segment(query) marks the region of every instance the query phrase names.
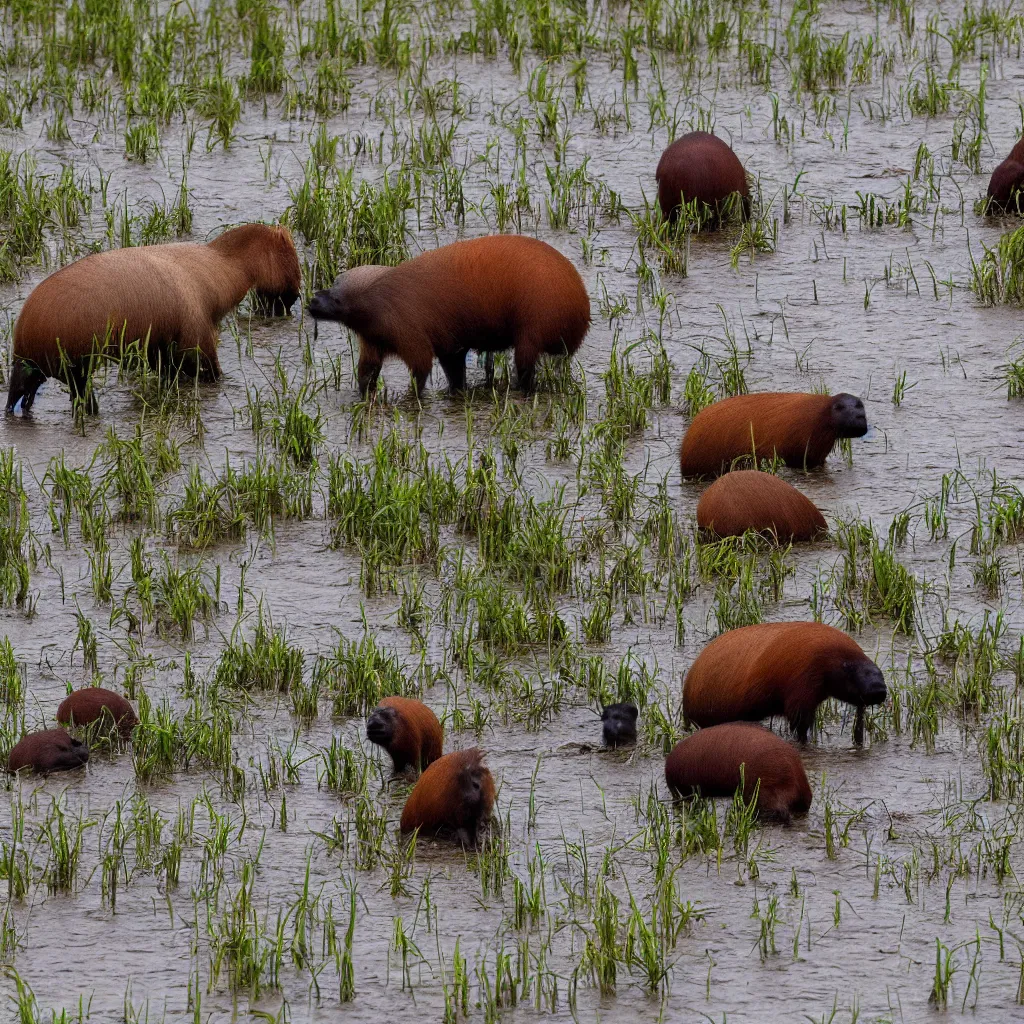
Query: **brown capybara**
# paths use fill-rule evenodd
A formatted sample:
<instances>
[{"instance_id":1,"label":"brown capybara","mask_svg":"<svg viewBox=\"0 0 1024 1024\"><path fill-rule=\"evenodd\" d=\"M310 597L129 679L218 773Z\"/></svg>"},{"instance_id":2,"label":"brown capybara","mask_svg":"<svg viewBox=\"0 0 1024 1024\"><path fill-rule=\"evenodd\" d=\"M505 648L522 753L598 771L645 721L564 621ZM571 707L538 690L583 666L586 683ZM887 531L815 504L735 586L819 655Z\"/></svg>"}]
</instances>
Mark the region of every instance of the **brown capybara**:
<instances>
[{"instance_id":1,"label":"brown capybara","mask_svg":"<svg viewBox=\"0 0 1024 1024\"><path fill-rule=\"evenodd\" d=\"M440 362L451 388L457 391L465 386L466 352L473 350L487 353L513 348L520 387L527 392L533 388L536 362L541 355L572 355L578 350L590 325L590 299L578 272L567 258L543 241L525 236L502 235L457 242L419 255L395 267L361 266L339 275L330 289L317 292L308 308L313 318L340 322L360 336L358 383L363 396L375 388L384 359L395 355L407 365L421 394L436 357Z\"/></svg>"},{"instance_id":2,"label":"brown capybara","mask_svg":"<svg viewBox=\"0 0 1024 1024\"><path fill-rule=\"evenodd\" d=\"M57 710L56 718L59 724L83 726L104 718L125 736L130 735L138 720L134 710L126 698L116 692L100 687L85 687L70 694L62 701Z\"/></svg>"},{"instance_id":3,"label":"brown capybara","mask_svg":"<svg viewBox=\"0 0 1024 1024\"><path fill-rule=\"evenodd\" d=\"M827 525L820 511L807 497L787 482L772 474L753 470L741 470L725 474L709 486L700 497L697 507L697 523L700 528L719 537L741 536L749 530L771 535L781 542L812 540L827 531Z\"/></svg>"},{"instance_id":4,"label":"brown capybara","mask_svg":"<svg viewBox=\"0 0 1024 1024\"><path fill-rule=\"evenodd\" d=\"M749 216L750 209L749 188L744 168L736 154L725 141L707 132L695 131L681 137L670 144L661 157L656 172L659 204L664 218L669 219L677 215L681 205L696 202L709 209L716 220L726 209L731 196L738 195L742 215Z\"/></svg>"},{"instance_id":5,"label":"brown capybara","mask_svg":"<svg viewBox=\"0 0 1024 1024\"><path fill-rule=\"evenodd\" d=\"M742 459L772 459L775 455L791 468L808 469L822 465L839 438L862 437L868 430L863 401L846 393L833 396L803 393L758 393L731 397L706 407L693 420L683 439L680 452L680 463L683 477L706 477L728 472L735 461Z\"/></svg>"},{"instance_id":6,"label":"brown capybara","mask_svg":"<svg viewBox=\"0 0 1024 1024\"><path fill-rule=\"evenodd\" d=\"M69 735L64 729L51 729L25 735L12 749L8 757L7 770L12 773L27 769L42 773L70 770L80 767L88 761L89 753L87 744Z\"/></svg>"},{"instance_id":7,"label":"brown capybara","mask_svg":"<svg viewBox=\"0 0 1024 1024\"><path fill-rule=\"evenodd\" d=\"M743 781L743 798L749 803L757 788L757 812L760 817L788 821L792 814L805 814L812 803L812 792L798 752L790 745L767 729L751 723L731 722L700 730L677 744L666 758L665 770L667 785L675 796L732 797Z\"/></svg>"},{"instance_id":8,"label":"brown capybara","mask_svg":"<svg viewBox=\"0 0 1024 1024\"><path fill-rule=\"evenodd\" d=\"M683 690L683 713L690 723L705 727L736 721L757 721L777 715L784 716L802 743L806 741L818 705L830 697L859 707L884 703L887 693L883 674L850 636L833 627L817 622L786 622L745 626L724 633L707 645L691 666L685 678Z\"/></svg>"},{"instance_id":9,"label":"brown capybara","mask_svg":"<svg viewBox=\"0 0 1024 1024\"><path fill-rule=\"evenodd\" d=\"M286 227L249 224L226 231L207 244L180 243L125 248L92 254L64 267L41 282L26 299L14 327L13 356L7 412L12 413L20 400L23 415L29 415L36 392L48 376L68 383L73 400L86 399L88 412L96 412L96 402L87 386L94 357L103 350L119 350L137 340L144 345L151 361L181 362L182 358L194 359L196 372L214 380L221 374L217 353L219 321L252 290L260 303L284 314L298 297L302 273L292 238Z\"/></svg>"},{"instance_id":10,"label":"brown capybara","mask_svg":"<svg viewBox=\"0 0 1024 1024\"><path fill-rule=\"evenodd\" d=\"M490 819L494 803L495 791L493 777L483 762L484 754L478 747L443 755L426 768L407 799L399 825L404 833L417 829L422 833L432 833L449 828L465 846L475 845L479 829Z\"/></svg>"},{"instance_id":11,"label":"brown capybara","mask_svg":"<svg viewBox=\"0 0 1024 1024\"><path fill-rule=\"evenodd\" d=\"M987 212L998 213L1016 212L1024 214L1024 137L1015 144L1008 157L996 167L990 179L987 191L988 201L986 207Z\"/></svg>"},{"instance_id":12,"label":"brown capybara","mask_svg":"<svg viewBox=\"0 0 1024 1024\"><path fill-rule=\"evenodd\" d=\"M388 751L392 758L395 772L401 772L411 765L418 771L423 769L442 756L443 734L441 726L434 712L422 702L410 698L390 697L384 699L368 718L366 732L368 739Z\"/></svg>"}]
</instances>

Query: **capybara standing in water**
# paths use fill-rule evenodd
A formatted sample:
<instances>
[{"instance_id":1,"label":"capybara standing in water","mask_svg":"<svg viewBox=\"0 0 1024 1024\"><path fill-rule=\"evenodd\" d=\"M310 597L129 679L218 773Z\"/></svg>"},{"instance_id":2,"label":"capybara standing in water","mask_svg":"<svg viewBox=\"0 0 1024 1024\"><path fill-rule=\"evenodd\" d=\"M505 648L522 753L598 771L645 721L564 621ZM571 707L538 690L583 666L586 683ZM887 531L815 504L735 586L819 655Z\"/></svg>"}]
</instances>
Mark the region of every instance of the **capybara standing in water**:
<instances>
[{"instance_id":1,"label":"capybara standing in water","mask_svg":"<svg viewBox=\"0 0 1024 1024\"><path fill-rule=\"evenodd\" d=\"M841 394L834 396L803 393L759 393L731 397L706 407L693 420L683 439L680 452L680 463L683 477L706 477L729 471L734 461L745 458L770 459L776 456L791 468L808 469L822 465L839 438L862 437L868 430L863 402L853 395Z\"/></svg>"},{"instance_id":2,"label":"capybara standing in water","mask_svg":"<svg viewBox=\"0 0 1024 1024\"><path fill-rule=\"evenodd\" d=\"M636 743L637 729L638 709L634 703L618 703L605 706L602 710L601 719L603 724L602 731L602 737L605 745L609 747L627 746Z\"/></svg>"},{"instance_id":3,"label":"capybara standing in water","mask_svg":"<svg viewBox=\"0 0 1024 1024\"><path fill-rule=\"evenodd\" d=\"M850 636L833 627L817 622L786 622L745 626L724 633L710 642L690 667L683 684L683 713L689 722L704 727L735 721L757 721L777 715L784 716L801 742L805 742L818 706L830 697L859 707L883 703L887 695L883 674Z\"/></svg>"},{"instance_id":4,"label":"capybara standing in water","mask_svg":"<svg viewBox=\"0 0 1024 1024\"><path fill-rule=\"evenodd\" d=\"M443 755L426 768L406 801L399 826L404 833L417 829L422 833L433 833L445 828L453 831L465 846L475 845L479 829L490 819L495 797L494 779L483 762L483 753L478 747Z\"/></svg>"},{"instance_id":5,"label":"capybara standing in water","mask_svg":"<svg viewBox=\"0 0 1024 1024\"><path fill-rule=\"evenodd\" d=\"M696 512L698 527L719 537L741 536L749 530L771 535L781 542L811 540L827 531L827 525L820 511L809 499L790 484L771 474L753 470L742 470L728 473L718 479L707 488L699 499Z\"/></svg>"},{"instance_id":6,"label":"capybara standing in water","mask_svg":"<svg viewBox=\"0 0 1024 1024\"><path fill-rule=\"evenodd\" d=\"M287 312L298 296L302 280L299 261L290 233L283 227L251 223L225 232L207 244L179 243L117 249L89 255L65 267L43 280L26 299L14 327L12 371L6 412L12 413L20 400L23 415L29 415L36 392L47 377L57 377L69 385L72 399L87 399L88 411L95 412L96 404L88 385L93 358L107 350L118 351L138 340L155 366L159 358L174 364L186 357L195 361L195 372L207 379L217 379L221 372L217 354L218 324L251 290L262 305L277 313Z\"/></svg>"},{"instance_id":7,"label":"capybara standing in water","mask_svg":"<svg viewBox=\"0 0 1024 1024\"><path fill-rule=\"evenodd\" d=\"M698 795L708 798L733 796L742 782L744 799L749 803L757 789L757 813L762 817L788 821L792 814L805 814L812 802L812 792L798 752L781 738L761 726L740 722L732 722L700 730L677 744L667 757L665 767L666 781L673 794L679 797Z\"/></svg>"},{"instance_id":8,"label":"capybara standing in water","mask_svg":"<svg viewBox=\"0 0 1024 1024\"><path fill-rule=\"evenodd\" d=\"M88 761L89 753L87 744L69 735L64 729L51 729L25 735L12 749L8 757L7 770L12 773L30 769L41 773L70 770L80 767Z\"/></svg>"},{"instance_id":9,"label":"capybara standing in water","mask_svg":"<svg viewBox=\"0 0 1024 1024\"><path fill-rule=\"evenodd\" d=\"M58 723L69 725L82 726L90 724L105 717L125 736L130 735L138 720L134 710L128 700L116 692L100 687L86 687L69 694L59 705L56 716Z\"/></svg>"},{"instance_id":10,"label":"capybara standing in water","mask_svg":"<svg viewBox=\"0 0 1024 1024\"><path fill-rule=\"evenodd\" d=\"M996 167L990 179L987 192L988 201L986 205L986 212L999 213L1015 212L1020 213L1024 212L1024 138L1021 138L1014 146L1006 160Z\"/></svg>"},{"instance_id":11,"label":"capybara standing in water","mask_svg":"<svg viewBox=\"0 0 1024 1024\"><path fill-rule=\"evenodd\" d=\"M422 702L410 698L390 697L384 699L368 718L366 732L368 739L388 751L392 758L395 772L401 772L411 764L418 772L442 756L443 735L441 726L434 712Z\"/></svg>"},{"instance_id":12,"label":"capybara standing in water","mask_svg":"<svg viewBox=\"0 0 1024 1024\"><path fill-rule=\"evenodd\" d=\"M467 351L494 352L513 348L520 387L526 392L533 388L537 359L542 355L572 355L578 350L590 325L590 301L583 283L573 264L546 242L524 236L499 235L458 242L419 255L395 267L361 266L339 275L330 289L317 292L308 308L311 317L343 323L360 337L358 383L363 396L375 388L384 359L396 355L410 368L418 394L422 392L436 356L453 390L464 388Z\"/></svg>"},{"instance_id":13,"label":"capybara standing in water","mask_svg":"<svg viewBox=\"0 0 1024 1024\"><path fill-rule=\"evenodd\" d=\"M674 141L664 152L657 167L658 200L663 215L667 220L677 215L681 204L689 204L695 200L708 209L716 221L727 210L730 200L737 203L744 217L749 216L750 209L749 188L743 165L729 145L721 139L707 132L697 131L687 134Z\"/></svg>"}]
</instances>

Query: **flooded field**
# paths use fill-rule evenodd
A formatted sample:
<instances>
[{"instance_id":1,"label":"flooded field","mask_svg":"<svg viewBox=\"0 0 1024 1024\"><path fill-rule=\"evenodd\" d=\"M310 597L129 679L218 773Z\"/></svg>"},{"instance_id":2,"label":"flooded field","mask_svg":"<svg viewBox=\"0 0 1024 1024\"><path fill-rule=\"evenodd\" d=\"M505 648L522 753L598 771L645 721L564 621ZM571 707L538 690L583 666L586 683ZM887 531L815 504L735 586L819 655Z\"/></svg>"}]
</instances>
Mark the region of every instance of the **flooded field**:
<instances>
[{"instance_id":1,"label":"flooded field","mask_svg":"<svg viewBox=\"0 0 1024 1024\"><path fill-rule=\"evenodd\" d=\"M50 726L64 693L94 681L127 695L142 719L128 743L96 737L88 766L67 774L5 776L0 812L0 1021L412 1020L923 1021L944 1013L1008 1021L1024 1004L1023 494L1024 239L1018 218L983 217L977 201L1024 126L1024 15L1015 3L579 2L455 0L299 3L9 0L0 12L0 335L7 374L13 325L29 291L56 268L93 250L212 236L247 220L287 223L303 260L304 294L288 319L265 319L245 304L222 324L218 384L163 380L130 359L97 374L98 416L73 411L62 384L46 382L30 417L0 422L1 756L26 732ZM467 394L450 396L438 366L418 402L400 361L388 362L375 400L359 401L353 336L302 315L310 295L352 264L396 262L455 239L515 231L547 240L581 271L594 322L576 359L543 364L537 395L524 399L502 357L493 391L474 364ZM848 630L885 671L891 699L870 711L864 747L854 746L851 708L827 703L802 756L815 796L808 816L762 826L726 799L673 806L664 782L664 755L683 735L682 676L710 639L735 625L814 618ZM678 447L693 414L719 397L763 390L850 392L864 399L871 429L811 473L778 470L827 513L830 538L794 548L701 539L693 516L703 484L680 479ZM420 696L445 723L445 750L481 745L498 786L496 817L479 851L431 837L403 839L397 825L410 784L365 737L365 715L388 694ZM754 217L714 232L668 231L657 214L654 169L667 143L694 128L728 139L754 181ZM636 750L602 750L598 712L612 699L640 706Z\"/></svg>"}]
</instances>

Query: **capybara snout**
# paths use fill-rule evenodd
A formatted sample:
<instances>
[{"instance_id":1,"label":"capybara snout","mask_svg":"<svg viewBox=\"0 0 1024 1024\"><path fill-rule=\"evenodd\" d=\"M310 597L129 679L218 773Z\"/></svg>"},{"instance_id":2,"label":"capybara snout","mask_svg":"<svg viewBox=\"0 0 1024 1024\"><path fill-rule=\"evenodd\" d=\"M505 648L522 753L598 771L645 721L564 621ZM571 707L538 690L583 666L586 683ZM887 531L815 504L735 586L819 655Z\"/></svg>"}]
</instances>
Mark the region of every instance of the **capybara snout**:
<instances>
[{"instance_id":1,"label":"capybara snout","mask_svg":"<svg viewBox=\"0 0 1024 1024\"><path fill-rule=\"evenodd\" d=\"M638 709L633 703L618 703L605 706L602 711L601 718L603 725L602 732L603 740L606 746L611 747L623 746L635 743L637 735L637 729Z\"/></svg>"},{"instance_id":2,"label":"capybara snout","mask_svg":"<svg viewBox=\"0 0 1024 1024\"><path fill-rule=\"evenodd\" d=\"M378 707L372 712L367 721L366 734L368 739L377 745L386 746L390 743L395 731L397 720L397 711L391 707Z\"/></svg>"},{"instance_id":3,"label":"capybara snout","mask_svg":"<svg viewBox=\"0 0 1024 1024\"><path fill-rule=\"evenodd\" d=\"M878 705L884 703L888 695L887 688L882 670L873 662L851 660L843 663L838 671L827 680L826 687L829 693L836 698L854 705Z\"/></svg>"},{"instance_id":4,"label":"capybara snout","mask_svg":"<svg viewBox=\"0 0 1024 1024\"><path fill-rule=\"evenodd\" d=\"M72 770L84 765L89 759L88 745L61 729L42 730L25 736L12 748L8 758L8 771L13 773L27 769L42 773Z\"/></svg>"},{"instance_id":5,"label":"capybara snout","mask_svg":"<svg viewBox=\"0 0 1024 1024\"><path fill-rule=\"evenodd\" d=\"M836 396L832 404L832 419L837 437L863 437L867 432L868 428L865 408L863 401L859 398L850 394L843 393Z\"/></svg>"}]
</instances>

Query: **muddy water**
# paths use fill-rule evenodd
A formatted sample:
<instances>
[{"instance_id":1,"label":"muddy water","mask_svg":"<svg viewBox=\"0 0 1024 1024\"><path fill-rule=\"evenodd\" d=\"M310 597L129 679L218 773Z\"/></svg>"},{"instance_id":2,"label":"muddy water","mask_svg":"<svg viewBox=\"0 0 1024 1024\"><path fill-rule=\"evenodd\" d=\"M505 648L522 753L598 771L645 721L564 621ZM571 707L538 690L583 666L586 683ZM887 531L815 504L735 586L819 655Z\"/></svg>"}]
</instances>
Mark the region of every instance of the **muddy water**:
<instances>
[{"instance_id":1,"label":"muddy water","mask_svg":"<svg viewBox=\"0 0 1024 1024\"><path fill-rule=\"evenodd\" d=\"M384 869L358 870L351 852L331 850L320 836L352 821L353 804L318 788L315 755L333 736L363 750L361 719L332 719L326 706L308 729L291 717L287 701L255 695L235 737L236 760L249 773L247 794L231 801L217 776L191 771L138 787L129 755L99 756L74 776L15 781L9 799L27 805L26 847L43 869L47 852L32 839L53 798L90 820L74 895L51 895L40 881L11 911L21 945L11 961L42 1007L94 1020L229 1020L258 1011L296 1021L337 1019L339 1008L333 963L320 974L320 995L287 955L278 988L251 999L212 982L208 939L241 887L241 861L260 855L252 905L271 933L299 896L308 857L311 883L344 931L350 889L356 887L355 1000L342 1010L353 1020L442 1019L442 958L450 975L456 940L470 967L470 1015L483 1017L480 977L527 944L534 987L503 1019L571 1018L570 980L594 925L578 897L591 894L606 851L614 855L609 886L628 915L629 894L648 917L656 857L642 842L648 792L664 798L661 751L645 744L629 755L585 749L600 735L593 708L567 707L536 731L492 717L480 739L498 781L513 873L525 881L530 859L542 855L548 917L531 931L514 927L510 882L501 896L485 892L472 858L434 841L421 841L405 894L392 897ZM673 401L629 448L629 464L651 494L666 476L676 511L690 519L701 488L679 482L675 459L682 431L681 392L698 347L724 354L727 332L752 353L746 376L751 389L849 391L864 397L874 431L821 473L785 474L833 516L869 518L883 536L893 515L938 491L941 476L958 468L984 491L986 472L1014 482L1022 476L1018 404L1008 401L998 368L1022 332L1019 310L981 307L968 289L970 258L1012 225L978 219L970 206L1015 138L1022 74L1009 56L989 68L981 176L950 160L955 109L935 119L867 116L867 102L897 88L897 77L853 88L846 129L837 115L818 128L811 99L789 95L780 69L781 109L798 128L791 145L773 139L771 101L762 90L738 87L728 61L698 89L662 65L683 129L704 109L758 179L762 200L780 220L776 252L729 265L735 233L691 241L688 276L660 279L673 299L662 337L673 364ZM1014 1014L1024 933L1019 887L1011 874L1001 883L976 852L1017 827L1019 808L986 802L979 750L983 725L946 720L931 750L889 728L855 751L844 719L804 751L817 799L805 821L756 831L747 857L671 854L678 899L698 912L669 955L671 981L663 997L649 997L620 962L616 995L601 995L584 972L575 995L575 1013L583 1020L921 1020L930 1018L937 941L953 953L950 1005L993 1021ZM329 548L320 502L313 520L277 523L274 538L218 545L203 555L208 568L220 566L223 610L188 646L149 631L143 647L156 666L142 677L149 699L183 710L182 659L187 648L200 675L211 668L231 632L243 566L248 625L259 601L310 655L370 627L380 645L417 665L419 658L395 620L397 596L363 597L357 557ZM91 595L88 559L51 533L39 484L53 455L84 466L110 424L125 436L139 418L136 401L112 376L100 391L101 416L76 433L61 388L46 385L31 423L7 419L0 433L24 464L35 532L52 546L52 568L41 562L32 579L36 616L5 609L3 624L28 677L27 727L49 723L64 689L90 679L74 648L76 604L96 625L102 674L119 683L129 660L123 632ZM230 151L196 149L188 163L197 239L240 219L280 217L301 179L313 121L285 120L252 107ZM222 334L223 383L200 390L203 444L185 446L186 457L216 471L257 451L245 417L247 388L266 388L277 358L297 376L311 329L301 317L270 324L241 316ZM119 889L115 913L102 899L100 855L118 800L127 808L138 788L169 822L203 790L232 827L219 894L203 882L201 845L213 828L202 808L175 887L144 867ZM965 539L946 591L950 541L968 530L973 507L965 500L945 541L932 542L919 520L899 557L934 589L922 602L927 637L957 618L977 626L987 608L1005 610L1011 649L1024 625L1018 551L1004 549L1009 578L997 600L974 587ZM120 136L76 121L72 143L48 143L39 113L2 144L33 151L44 169L69 161L111 174L110 196L127 191L132 203L172 194L181 164L181 126L164 131L162 162L142 168L124 161ZM617 192L631 209L653 194L653 169L669 134L649 130L642 97L633 108L633 124L598 135L589 109L574 116L566 160ZM627 652L656 669L655 701L677 715L682 674L715 629L706 586L687 605L685 644L676 647L672 622L625 625L617 615L611 644L594 648L614 668ZM437 56L430 76L459 79L465 106L456 153L477 154L496 136L511 155L512 133L494 123L495 111L521 106L532 57L518 79L507 62ZM550 231L543 216L525 226L574 259L596 304L604 292L637 300L637 254L632 226L597 216L588 263L578 233ZM923 142L935 156L941 196L907 228L861 229L851 208L847 233L823 227L814 211L824 201L856 205L858 190L896 198ZM419 417L424 444L455 459L467 452L465 405L446 396L437 371ZM825 543L792 555L796 570L768 619L808 617L812 584L838 553ZM331 134L379 133L372 98L394 87L388 73L359 68L351 111L326 122ZM884 619L858 639L903 686L908 652L918 674L927 639L895 638ZM328 450L369 451L352 430L353 381L320 393ZM592 416L599 416L614 327L599 315L580 357ZM298 781L264 794L254 767L295 742ZM392 842L405 790L369 750L373 800L391 809ZM858 4L823 17L828 32L893 33ZM590 105L616 102L621 72L596 55L589 70ZM540 497L573 469L544 462L542 438L532 450L525 479ZM858 815L833 860L825 854L826 804L840 816ZM409 217L413 252L456 238L456 226L420 227ZM538 208L546 192L543 145L531 137L529 179ZM350 353L347 338L326 328L313 346L315 362ZM624 344L658 323L646 305L617 323ZM476 445L490 433L490 402L478 394L470 401ZM41 271L0 293L12 321ZM759 953L760 921L772 896L778 899L774 945ZM398 918L414 943L406 978L393 938ZM473 167L465 179L471 201L486 194L488 173ZM127 565L130 534L112 530L114 568ZM905 370L911 387L899 408L891 402L894 378ZM392 397L404 389L406 372L396 364L384 374ZM402 431L412 432L413 406L398 399L395 409ZM440 685L425 697L440 713L453 699ZM980 65L966 61L960 83L975 88ZM362 158L357 174L377 181L383 168ZM443 636L431 636L427 658L444 661ZM1010 839L1009 866L1023 869L1020 840ZM464 233L485 234L489 225L471 213ZM951 17L949 5L927 5L917 15ZM252 356L232 343L231 326L252 342ZM542 657L519 669L545 679ZM469 731L448 738L457 747L478 741ZM10 840L11 814L5 800L2 837ZM325 959L314 927L314 961ZM597 513L584 498L580 520Z\"/></svg>"}]
</instances>

